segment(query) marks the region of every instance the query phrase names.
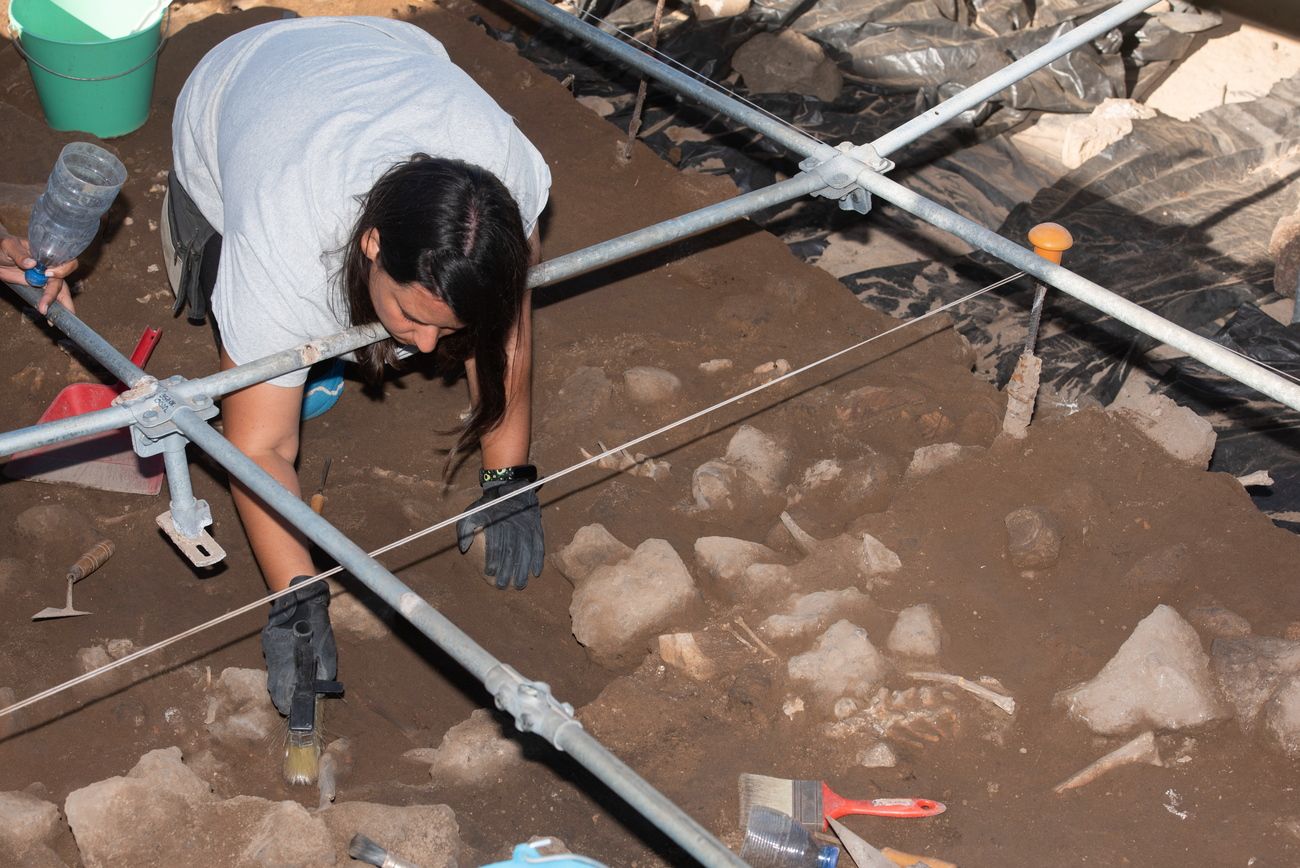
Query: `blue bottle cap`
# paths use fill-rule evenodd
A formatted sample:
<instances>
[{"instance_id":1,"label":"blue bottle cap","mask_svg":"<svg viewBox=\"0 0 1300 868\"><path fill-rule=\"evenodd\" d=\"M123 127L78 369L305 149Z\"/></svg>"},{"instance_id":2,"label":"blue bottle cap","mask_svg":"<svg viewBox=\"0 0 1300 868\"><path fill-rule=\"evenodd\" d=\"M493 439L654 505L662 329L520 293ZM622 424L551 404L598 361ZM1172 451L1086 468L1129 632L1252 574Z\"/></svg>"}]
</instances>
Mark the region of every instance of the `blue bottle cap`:
<instances>
[{"instance_id":1,"label":"blue bottle cap","mask_svg":"<svg viewBox=\"0 0 1300 868\"><path fill-rule=\"evenodd\" d=\"M36 287L42 287L46 285L48 279L44 271L44 267L38 263L37 265L32 268L25 270L25 279L29 286Z\"/></svg>"}]
</instances>

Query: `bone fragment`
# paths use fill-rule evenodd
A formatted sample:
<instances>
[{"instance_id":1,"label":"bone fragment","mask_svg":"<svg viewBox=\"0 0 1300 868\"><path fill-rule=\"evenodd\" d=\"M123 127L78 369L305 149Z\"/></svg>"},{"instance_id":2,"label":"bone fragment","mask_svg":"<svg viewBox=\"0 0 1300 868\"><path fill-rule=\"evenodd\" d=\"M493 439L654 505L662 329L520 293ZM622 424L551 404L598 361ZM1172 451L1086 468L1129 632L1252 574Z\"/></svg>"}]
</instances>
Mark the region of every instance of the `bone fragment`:
<instances>
[{"instance_id":1,"label":"bone fragment","mask_svg":"<svg viewBox=\"0 0 1300 868\"><path fill-rule=\"evenodd\" d=\"M766 654L773 660L779 660L780 658L775 651L760 638L755 633L746 623L743 617L737 616L734 621L758 646Z\"/></svg>"},{"instance_id":2,"label":"bone fragment","mask_svg":"<svg viewBox=\"0 0 1300 868\"><path fill-rule=\"evenodd\" d=\"M918 680L950 684L970 693L983 700L995 705L1010 715L1014 715L1016 706L1014 698L990 690L963 677L946 673L930 672L908 672L908 677Z\"/></svg>"},{"instance_id":3,"label":"bone fragment","mask_svg":"<svg viewBox=\"0 0 1300 868\"><path fill-rule=\"evenodd\" d=\"M1032 418L1038 391L1042 361L1031 353L1023 353L1019 358L1012 376L1005 389L1007 404L1002 427L1003 433L1014 439L1025 439Z\"/></svg>"},{"instance_id":4,"label":"bone fragment","mask_svg":"<svg viewBox=\"0 0 1300 868\"><path fill-rule=\"evenodd\" d=\"M820 542L801 528L787 512L782 512L780 518L783 524L787 529L800 549L806 554L812 554L820 546Z\"/></svg>"},{"instance_id":5,"label":"bone fragment","mask_svg":"<svg viewBox=\"0 0 1300 868\"><path fill-rule=\"evenodd\" d=\"M1268 471L1261 470L1242 476L1236 477L1238 482L1243 486L1247 488L1257 486L1261 487L1274 485L1274 480Z\"/></svg>"},{"instance_id":6,"label":"bone fragment","mask_svg":"<svg viewBox=\"0 0 1300 868\"><path fill-rule=\"evenodd\" d=\"M655 460L644 454L633 455L624 447L613 454L605 456L595 463L602 469L622 471L634 476L646 477L656 481L667 476L671 470L668 462ZM595 453L589 453L585 448L579 447L581 453L585 459L591 459ZM600 452L608 450L603 442L598 441Z\"/></svg>"},{"instance_id":7,"label":"bone fragment","mask_svg":"<svg viewBox=\"0 0 1300 868\"><path fill-rule=\"evenodd\" d=\"M1105 755L1054 788L1057 794L1083 786L1112 770L1124 765L1142 763L1163 767L1164 763L1159 754L1153 731L1148 730L1115 750Z\"/></svg>"}]
</instances>

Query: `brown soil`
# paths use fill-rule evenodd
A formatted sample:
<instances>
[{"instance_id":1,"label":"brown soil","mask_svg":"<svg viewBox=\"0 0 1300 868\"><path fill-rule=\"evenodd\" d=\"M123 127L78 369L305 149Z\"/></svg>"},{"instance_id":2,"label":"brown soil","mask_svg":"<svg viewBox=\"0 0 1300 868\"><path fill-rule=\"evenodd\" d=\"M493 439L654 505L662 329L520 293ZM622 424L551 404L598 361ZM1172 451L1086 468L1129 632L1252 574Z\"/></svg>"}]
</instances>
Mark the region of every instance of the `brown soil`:
<instances>
[{"instance_id":1,"label":"brown soil","mask_svg":"<svg viewBox=\"0 0 1300 868\"><path fill-rule=\"evenodd\" d=\"M673 464L664 483L586 469L545 488L541 499L552 552L594 520L632 546L651 536L669 540L689 565L695 538L714 533L783 544L770 503L711 519L685 513L693 467L720 454L741 419L789 446L796 474L821 458L851 459L873 449L901 469L917 446L953 440L990 450L916 482L899 482L887 510L844 516L835 503L808 501L800 518L821 537L849 528L869 531L900 555L904 569L870 591L874 605L862 624L880 645L900 607L926 601L938 608L947 633L942 669L999 678L1022 708L1009 728L985 728L986 713L966 706L970 726L937 742L899 743L896 769L853 769L859 742L825 740L811 714L785 716L783 665L755 661L734 677L701 686L663 669L654 655L636 669L614 671L595 665L570 634L570 585L551 566L521 594L488 588L443 531L386 556L383 562L497 657L553 687L607 746L730 844L737 844L735 774L744 771L829 780L845 795L927 795L950 805L943 817L921 821L853 820L872 841L969 865L1091 864L1161 866L1300 863L1300 843L1274 824L1295 812L1296 764L1229 725L1161 739L1166 752L1188 748L1191 761L1164 768L1129 767L1064 798L1050 788L1119 742L1097 739L1050 704L1056 691L1095 674L1158 601L1186 609L1213 599L1249 619L1258 634L1280 635L1300 614L1293 583L1298 542L1259 514L1234 479L1183 467L1131 428L1097 411L1041 420L1021 445L993 444L1001 396L970 374L970 355L949 327L935 320L638 448ZM599 441L614 444L755 383L754 367L781 357L798 366L893 324L860 306L831 276L796 261L776 239L743 224L539 294L535 461L548 471L568 466ZM28 483L0 483L0 553L22 564L1 576L0 683L22 698L77 674L76 649L125 637L142 647L242 604L264 592L219 469L193 454L195 492L211 504L226 563L196 574L153 526L166 501ZM424 768L400 759L409 748L437 746L444 732L488 700L483 690L427 641L400 625L386 639L340 642L347 701L332 703L328 729L354 741L357 769L341 785L340 799L452 805L466 846L461 865L503 857L512 843L547 833L612 866L689 863L613 795L538 740L511 779L463 788L432 787ZM146 750L178 744L189 758L211 748L210 776L218 792L315 802L316 796L281 784L275 743L248 754L211 744L203 728L206 678L229 666L260 667L259 616L249 615L176 645L120 678L95 682L23 712L0 743L0 790L28 789L60 804L70 790L127 771ZM614 159L619 133L457 12L421 9L416 16L509 112L548 158L556 180L543 238L548 255L561 254L729 196L728 181L678 173L642 148L628 166ZM392 381L379 401L352 382L338 408L305 426L301 478L310 492L332 456L325 515L368 550L456 512L473 498L472 474L460 472L447 492L437 482L444 436L466 405L465 388L420 367ZM261 9L206 17L179 31L161 58L153 117L141 131L111 142L131 172L103 244L84 261L77 312L119 348L130 348L145 324L165 329L150 370L196 377L216 369L209 330L172 319L155 229L169 153L170 108L189 69L220 38L279 14ZM0 307L0 382L10 383L0 430L29 425L67 382L91 378L17 302ZM48 131L20 58L0 50L2 183L40 185L61 144L79 137ZM599 367L615 382L632 365L664 366L685 382L677 405L650 412L619 398L593 407L557 391L579 366ZM1052 510L1066 538L1058 566L1023 574L1006 560L1004 515L1027 504ZM62 575L88 533L116 541L115 559L76 590L90 617L34 624L29 614L60 599ZM1181 543L1193 553L1179 582L1161 592L1132 587L1122 578L1141 557ZM836 412L865 385L894 389L909 400L862 419ZM20 534L14 518L34 505L69 507L38 536ZM390 14L390 3L313 3L310 12ZM683 630L733 616L762 617L711 598L709 612ZM733 358L729 373L701 374L699 362ZM70 831L57 848L68 864L80 864ZM1167 789L1179 794L1185 820L1166 810ZM0 219L19 230L23 214L11 208Z\"/></svg>"}]
</instances>

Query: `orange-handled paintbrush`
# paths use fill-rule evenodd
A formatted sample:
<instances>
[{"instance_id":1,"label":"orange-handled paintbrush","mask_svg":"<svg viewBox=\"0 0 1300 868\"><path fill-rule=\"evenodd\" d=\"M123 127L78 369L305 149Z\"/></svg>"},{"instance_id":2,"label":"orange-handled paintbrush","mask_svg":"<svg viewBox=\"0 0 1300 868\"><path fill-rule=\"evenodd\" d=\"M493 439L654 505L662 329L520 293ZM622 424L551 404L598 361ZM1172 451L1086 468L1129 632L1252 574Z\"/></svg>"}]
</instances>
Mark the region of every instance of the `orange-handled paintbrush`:
<instances>
[{"instance_id":1,"label":"orange-handled paintbrush","mask_svg":"<svg viewBox=\"0 0 1300 868\"><path fill-rule=\"evenodd\" d=\"M747 818L751 807L764 806L787 814L806 829L817 831L827 829L827 818L839 818L851 815L864 815L897 818L919 818L936 816L947 810L944 804L930 799L910 798L885 798L865 800L846 799L832 791L825 782L820 781L784 779L752 774L740 774L739 781L741 816Z\"/></svg>"}]
</instances>

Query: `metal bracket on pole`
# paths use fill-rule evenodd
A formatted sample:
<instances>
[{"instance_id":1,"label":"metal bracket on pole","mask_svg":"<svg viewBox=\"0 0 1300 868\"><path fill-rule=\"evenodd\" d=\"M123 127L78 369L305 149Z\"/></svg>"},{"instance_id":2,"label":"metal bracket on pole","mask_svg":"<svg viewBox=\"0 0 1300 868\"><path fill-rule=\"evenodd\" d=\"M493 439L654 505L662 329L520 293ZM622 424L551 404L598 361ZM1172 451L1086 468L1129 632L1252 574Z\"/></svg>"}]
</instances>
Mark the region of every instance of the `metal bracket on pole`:
<instances>
[{"instance_id":1,"label":"metal bracket on pole","mask_svg":"<svg viewBox=\"0 0 1300 868\"><path fill-rule=\"evenodd\" d=\"M211 398L200 394L186 399L171 391L185 381L183 377L175 376L160 382L150 376L114 401L125 407L136 421L130 427L133 448L139 456L163 454L170 497L170 510L156 517L157 524L189 560L197 567L212 566L225 558L224 550L205 528L213 524L209 503L194 498L185 451L189 441L171 420L179 409L188 409L204 420L216 417L218 410Z\"/></svg>"},{"instance_id":2,"label":"metal bracket on pole","mask_svg":"<svg viewBox=\"0 0 1300 868\"><path fill-rule=\"evenodd\" d=\"M499 664L490 670L484 680L485 686L494 697L497 708L505 711L515 718L516 726L520 731L536 733L544 738L559 750L564 751L559 742L559 734L567 726L582 726L573 716L574 710L571 704L558 701L551 693L549 685L543 682L527 680L513 668L505 664Z\"/></svg>"},{"instance_id":3,"label":"metal bracket on pole","mask_svg":"<svg viewBox=\"0 0 1300 868\"><path fill-rule=\"evenodd\" d=\"M856 146L849 142L843 142L826 156L814 155L799 163L800 169L818 176L827 184L824 189L812 193L812 195L837 200L842 210L851 210L865 215L871 209L871 196L857 181L858 175L865 169L883 174L895 168L893 162L879 155L870 143Z\"/></svg>"}]
</instances>

